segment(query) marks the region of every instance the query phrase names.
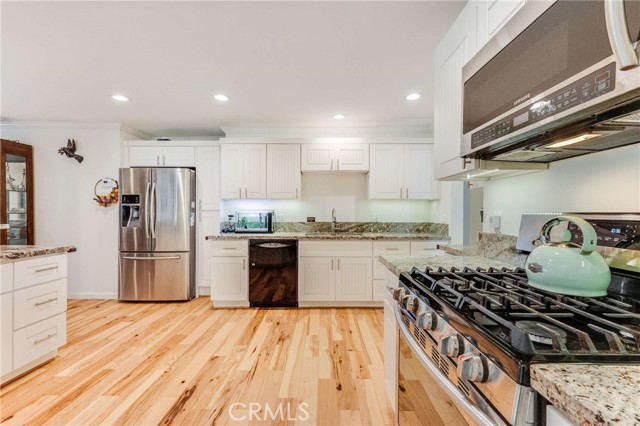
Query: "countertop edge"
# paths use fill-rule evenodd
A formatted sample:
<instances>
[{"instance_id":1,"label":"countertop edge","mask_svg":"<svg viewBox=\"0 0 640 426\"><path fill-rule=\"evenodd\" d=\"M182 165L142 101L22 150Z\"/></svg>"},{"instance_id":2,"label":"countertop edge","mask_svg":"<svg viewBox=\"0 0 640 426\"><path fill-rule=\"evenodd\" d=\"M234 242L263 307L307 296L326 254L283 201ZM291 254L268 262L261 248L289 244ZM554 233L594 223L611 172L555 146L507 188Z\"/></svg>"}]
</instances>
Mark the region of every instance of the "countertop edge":
<instances>
[{"instance_id":1,"label":"countertop edge","mask_svg":"<svg viewBox=\"0 0 640 426\"><path fill-rule=\"evenodd\" d=\"M553 405L564 412L570 420L580 425L603 425L636 424L640 423L640 408L638 408L638 395L640 395L640 366L636 365L616 364L587 364L563 363L561 364L535 364L531 366L531 386ZM597 394L593 389L598 389Z\"/></svg>"},{"instance_id":2,"label":"countertop edge","mask_svg":"<svg viewBox=\"0 0 640 426\"><path fill-rule=\"evenodd\" d=\"M426 241L430 240L441 241L449 241L451 237L431 234L405 234L381 233L378 235L374 233L356 234L317 235L301 233L275 233L273 234L226 234L205 236L205 240L213 240L217 241L232 240L265 239L290 239L302 241L316 241L320 240L341 241L351 241L356 240L372 241L387 240Z\"/></svg>"},{"instance_id":3,"label":"countertop edge","mask_svg":"<svg viewBox=\"0 0 640 426\"><path fill-rule=\"evenodd\" d=\"M9 263L18 260L42 256L76 252L77 248L74 246L54 246L50 247L38 246L0 246L0 263ZM8 250L7 247L14 247Z\"/></svg>"}]
</instances>

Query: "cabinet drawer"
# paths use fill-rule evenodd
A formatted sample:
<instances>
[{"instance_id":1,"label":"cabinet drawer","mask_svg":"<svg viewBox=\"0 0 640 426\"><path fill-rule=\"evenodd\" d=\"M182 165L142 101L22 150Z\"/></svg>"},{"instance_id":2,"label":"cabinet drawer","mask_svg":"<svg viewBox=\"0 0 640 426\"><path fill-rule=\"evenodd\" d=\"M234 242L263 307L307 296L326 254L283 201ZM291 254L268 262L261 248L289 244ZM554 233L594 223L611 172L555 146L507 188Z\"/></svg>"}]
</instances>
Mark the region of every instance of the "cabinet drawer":
<instances>
[{"instance_id":1,"label":"cabinet drawer","mask_svg":"<svg viewBox=\"0 0 640 426\"><path fill-rule=\"evenodd\" d=\"M8 263L4 264L0 264L0 293L5 293L13 290L13 278L14 268L13 263Z\"/></svg>"},{"instance_id":2,"label":"cabinet drawer","mask_svg":"<svg viewBox=\"0 0 640 426\"><path fill-rule=\"evenodd\" d=\"M428 241L411 241L411 249L410 256L418 256L427 254L428 251L433 250L437 250L438 244L443 244L448 242L444 240L432 240Z\"/></svg>"},{"instance_id":3,"label":"cabinet drawer","mask_svg":"<svg viewBox=\"0 0 640 426\"><path fill-rule=\"evenodd\" d=\"M13 368L17 369L34 360L55 350L66 343L66 313L62 313L55 316L22 329L13 333L13 342L14 346L13 359Z\"/></svg>"},{"instance_id":4,"label":"cabinet drawer","mask_svg":"<svg viewBox=\"0 0 640 426\"><path fill-rule=\"evenodd\" d=\"M350 241L346 242L326 241L301 241L299 244L299 256L304 257L372 257L372 241Z\"/></svg>"},{"instance_id":5,"label":"cabinet drawer","mask_svg":"<svg viewBox=\"0 0 640 426\"><path fill-rule=\"evenodd\" d=\"M67 279L59 280L19 290L14 293L14 323L13 328L16 330L66 311L67 297Z\"/></svg>"},{"instance_id":6,"label":"cabinet drawer","mask_svg":"<svg viewBox=\"0 0 640 426\"><path fill-rule=\"evenodd\" d=\"M375 257L387 255L394 255L407 256L410 254L411 244L409 241L373 241L373 256Z\"/></svg>"},{"instance_id":7,"label":"cabinet drawer","mask_svg":"<svg viewBox=\"0 0 640 426\"><path fill-rule=\"evenodd\" d=\"M241 241L213 241L211 256L248 256L248 241L245 240Z\"/></svg>"},{"instance_id":8,"label":"cabinet drawer","mask_svg":"<svg viewBox=\"0 0 640 426\"><path fill-rule=\"evenodd\" d=\"M61 255L37 257L32 259L16 262L14 264L14 288L19 289L46 282L57 280L67 276L67 269L66 254Z\"/></svg>"}]
</instances>

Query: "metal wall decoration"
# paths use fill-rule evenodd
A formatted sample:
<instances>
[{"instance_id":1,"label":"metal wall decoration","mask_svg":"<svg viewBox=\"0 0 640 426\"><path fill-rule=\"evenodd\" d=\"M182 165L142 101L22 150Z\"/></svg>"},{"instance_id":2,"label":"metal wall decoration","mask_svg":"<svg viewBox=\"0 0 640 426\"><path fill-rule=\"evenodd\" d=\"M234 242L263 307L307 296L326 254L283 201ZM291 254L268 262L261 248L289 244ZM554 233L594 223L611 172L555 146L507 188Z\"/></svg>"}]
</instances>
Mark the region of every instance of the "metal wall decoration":
<instances>
[{"instance_id":1,"label":"metal wall decoration","mask_svg":"<svg viewBox=\"0 0 640 426\"><path fill-rule=\"evenodd\" d=\"M59 154L63 155L63 154L67 156L69 158L75 158L81 164L84 158L81 156L77 154L75 154L76 148L76 143L74 139L68 139L68 142L66 147L61 147L58 151Z\"/></svg>"},{"instance_id":2,"label":"metal wall decoration","mask_svg":"<svg viewBox=\"0 0 640 426\"><path fill-rule=\"evenodd\" d=\"M93 199L102 207L107 207L118 202L119 194L119 188L118 181L115 179L106 177L108 178L103 178L97 181L94 187L94 192L95 196Z\"/></svg>"}]
</instances>

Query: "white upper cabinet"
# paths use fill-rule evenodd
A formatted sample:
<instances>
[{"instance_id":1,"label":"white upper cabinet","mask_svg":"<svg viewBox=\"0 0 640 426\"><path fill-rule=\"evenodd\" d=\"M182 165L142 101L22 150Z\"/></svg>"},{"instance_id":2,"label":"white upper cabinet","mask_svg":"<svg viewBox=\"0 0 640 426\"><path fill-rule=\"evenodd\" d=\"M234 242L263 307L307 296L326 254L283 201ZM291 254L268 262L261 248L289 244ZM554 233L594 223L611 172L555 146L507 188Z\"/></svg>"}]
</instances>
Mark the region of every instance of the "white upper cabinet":
<instances>
[{"instance_id":1,"label":"white upper cabinet","mask_svg":"<svg viewBox=\"0 0 640 426\"><path fill-rule=\"evenodd\" d=\"M438 186L434 179L433 164L433 144L371 144L371 169L369 175L369 199L433 199L438 197Z\"/></svg>"},{"instance_id":2,"label":"white upper cabinet","mask_svg":"<svg viewBox=\"0 0 640 426\"><path fill-rule=\"evenodd\" d=\"M525 4L526 0L490 0L479 2L477 10L478 12L478 17L477 21L478 25L478 50L492 37L493 37L504 24Z\"/></svg>"},{"instance_id":3,"label":"white upper cabinet","mask_svg":"<svg viewBox=\"0 0 640 426\"><path fill-rule=\"evenodd\" d=\"M434 133L435 179L442 179L465 171L465 163L460 154L462 131L462 67L476 52L478 45L477 24L478 10L482 2L470 1L466 5L436 49L435 56L435 76Z\"/></svg>"},{"instance_id":4,"label":"white upper cabinet","mask_svg":"<svg viewBox=\"0 0 640 426\"><path fill-rule=\"evenodd\" d=\"M267 198L274 199L297 199L301 196L300 192L301 184L300 157L300 144L267 144Z\"/></svg>"},{"instance_id":5,"label":"white upper cabinet","mask_svg":"<svg viewBox=\"0 0 640 426\"><path fill-rule=\"evenodd\" d=\"M196 160L196 168L198 200L198 210L219 210L220 190L220 175L219 171L220 165L220 146L202 146L196 148L197 153Z\"/></svg>"},{"instance_id":6,"label":"white upper cabinet","mask_svg":"<svg viewBox=\"0 0 640 426\"><path fill-rule=\"evenodd\" d=\"M303 144L301 152L302 161L301 166L302 172L327 171L344 171L365 172L369 170L369 144Z\"/></svg>"},{"instance_id":7,"label":"white upper cabinet","mask_svg":"<svg viewBox=\"0 0 640 426\"><path fill-rule=\"evenodd\" d=\"M221 198L226 199L249 198L266 198L266 144L226 144L221 146L221 177L220 181L221 185Z\"/></svg>"},{"instance_id":8,"label":"white upper cabinet","mask_svg":"<svg viewBox=\"0 0 640 426\"><path fill-rule=\"evenodd\" d=\"M174 147L148 146L131 146L129 149L129 165L132 167L155 167L159 166L174 167L191 167L195 166L195 148L186 146Z\"/></svg>"}]
</instances>

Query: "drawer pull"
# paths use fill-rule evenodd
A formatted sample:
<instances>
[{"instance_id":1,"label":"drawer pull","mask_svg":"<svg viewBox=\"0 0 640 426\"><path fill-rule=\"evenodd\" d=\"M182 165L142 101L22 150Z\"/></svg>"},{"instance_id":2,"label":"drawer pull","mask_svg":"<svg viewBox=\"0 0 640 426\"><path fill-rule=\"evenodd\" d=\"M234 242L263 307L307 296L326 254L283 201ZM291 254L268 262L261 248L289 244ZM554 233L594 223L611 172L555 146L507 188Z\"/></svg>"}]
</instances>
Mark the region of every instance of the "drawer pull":
<instances>
[{"instance_id":1,"label":"drawer pull","mask_svg":"<svg viewBox=\"0 0 640 426\"><path fill-rule=\"evenodd\" d=\"M398 248L387 248L384 250L391 251L397 251L400 249Z\"/></svg>"},{"instance_id":2,"label":"drawer pull","mask_svg":"<svg viewBox=\"0 0 640 426\"><path fill-rule=\"evenodd\" d=\"M234 251L238 249L237 248L233 248L223 247L222 250L230 250Z\"/></svg>"},{"instance_id":3,"label":"drawer pull","mask_svg":"<svg viewBox=\"0 0 640 426\"><path fill-rule=\"evenodd\" d=\"M36 269L35 272L38 273L39 273L52 270L57 270L58 268L57 264L56 266L46 267L48 268Z\"/></svg>"},{"instance_id":4,"label":"drawer pull","mask_svg":"<svg viewBox=\"0 0 640 426\"><path fill-rule=\"evenodd\" d=\"M34 343L36 345L44 342L56 336L56 334L50 334L46 336L48 337L43 338L39 340L35 340Z\"/></svg>"},{"instance_id":5,"label":"drawer pull","mask_svg":"<svg viewBox=\"0 0 640 426\"><path fill-rule=\"evenodd\" d=\"M56 298L52 298L45 301L34 303L34 306L39 306L47 304L59 300Z\"/></svg>"}]
</instances>

